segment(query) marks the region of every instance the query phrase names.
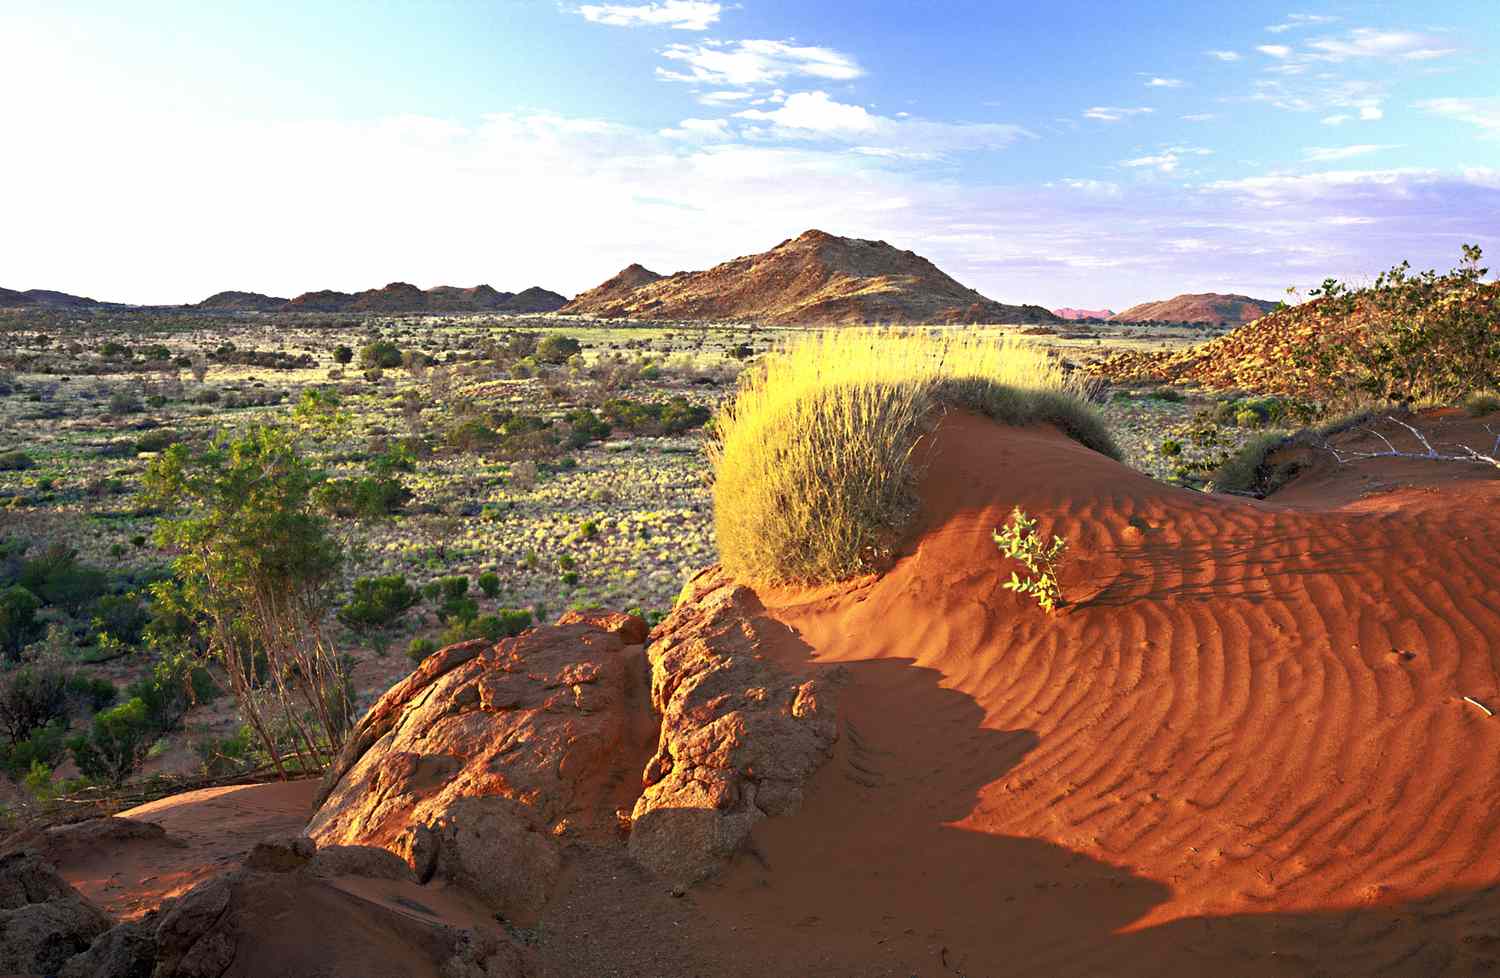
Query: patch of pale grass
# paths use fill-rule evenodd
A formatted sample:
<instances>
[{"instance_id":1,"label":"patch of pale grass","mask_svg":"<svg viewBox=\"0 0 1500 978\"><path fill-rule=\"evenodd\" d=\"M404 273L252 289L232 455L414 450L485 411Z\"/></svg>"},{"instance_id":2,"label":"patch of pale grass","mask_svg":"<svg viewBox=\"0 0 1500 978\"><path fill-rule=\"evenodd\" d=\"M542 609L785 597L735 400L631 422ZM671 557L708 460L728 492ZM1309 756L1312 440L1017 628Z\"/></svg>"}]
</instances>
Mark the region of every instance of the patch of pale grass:
<instances>
[{"instance_id":1,"label":"patch of pale grass","mask_svg":"<svg viewBox=\"0 0 1500 978\"><path fill-rule=\"evenodd\" d=\"M718 413L710 458L714 473L715 523L720 557L730 575L754 583L821 583L845 579L882 565L916 512L914 448L945 405L973 410L1007 424L1053 423L1082 443L1114 457L1120 455L1082 386L1042 349L1011 338L952 331L923 332L844 329L803 335L745 371L737 395Z\"/></svg>"}]
</instances>

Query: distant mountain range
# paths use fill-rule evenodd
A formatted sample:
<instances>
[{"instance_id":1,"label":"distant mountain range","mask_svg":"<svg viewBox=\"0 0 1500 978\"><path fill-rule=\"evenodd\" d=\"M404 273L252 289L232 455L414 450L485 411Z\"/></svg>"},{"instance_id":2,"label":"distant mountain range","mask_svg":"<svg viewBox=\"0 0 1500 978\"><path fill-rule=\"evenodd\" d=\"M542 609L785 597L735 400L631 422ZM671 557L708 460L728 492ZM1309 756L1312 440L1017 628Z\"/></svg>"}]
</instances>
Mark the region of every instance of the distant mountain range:
<instances>
[{"instance_id":1,"label":"distant mountain range","mask_svg":"<svg viewBox=\"0 0 1500 978\"><path fill-rule=\"evenodd\" d=\"M57 308L86 308L103 307L111 304L92 299L54 291L37 289L22 291L0 288L0 308L25 308L34 307Z\"/></svg>"},{"instance_id":2,"label":"distant mountain range","mask_svg":"<svg viewBox=\"0 0 1500 978\"><path fill-rule=\"evenodd\" d=\"M1225 324L1235 326L1254 321L1276 309L1278 302L1258 299L1242 295L1206 293L1179 295L1170 299L1138 304L1112 316L1110 320L1118 322L1152 322Z\"/></svg>"},{"instance_id":3,"label":"distant mountain range","mask_svg":"<svg viewBox=\"0 0 1500 978\"><path fill-rule=\"evenodd\" d=\"M1057 323L1059 318L1038 305L1004 305L958 283L925 258L878 241L839 237L819 230L810 230L763 253L733 259L705 271L681 272L665 277L636 264L563 306L561 313L632 319L739 320L798 325L951 323Z\"/></svg>"},{"instance_id":4,"label":"distant mountain range","mask_svg":"<svg viewBox=\"0 0 1500 978\"><path fill-rule=\"evenodd\" d=\"M1055 315L1062 319L1071 321L1084 320L1107 320L1115 314L1109 309L1088 310L1064 307L1052 310Z\"/></svg>"},{"instance_id":5,"label":"distant mountain range","mask_svg":"<svg viewBox=\"0 0 1500 978\"><path fill-rule=\"evenodd\" d=\"M179 308L232 312L377 312L382 313L437 312L476 312L543 313L556 311L568 301L564 296L539 287L529 288L519 293L500 292L485 284L469 288L441 286L423 291L411 285L399 282L353 294L328 290L304 293L292 299L242 291L219 292L198 303ZM128 308L127 304L101 302L93 299L45 290L18 291L0 288L0 308Z\"/></svg>"}]
</instances>

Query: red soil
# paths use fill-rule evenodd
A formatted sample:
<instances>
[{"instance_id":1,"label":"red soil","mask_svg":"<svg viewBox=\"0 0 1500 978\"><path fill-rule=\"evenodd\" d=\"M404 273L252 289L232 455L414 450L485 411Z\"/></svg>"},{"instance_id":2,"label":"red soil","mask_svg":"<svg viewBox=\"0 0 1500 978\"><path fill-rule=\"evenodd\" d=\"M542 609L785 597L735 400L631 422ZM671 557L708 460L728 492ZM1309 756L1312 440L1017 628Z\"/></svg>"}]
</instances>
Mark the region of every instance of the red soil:
<instances>
[{"instance_id":1,"label":"red soil","mask_svg":"<svg viewBox=\"0 0 1500 978\"><path fill-rule=\"evenodd\" d=\"M1500 600L1500 480L1492 468L1390 460L1319 473L1326 495L1340 496L1337 484L1414 475L1424 484L1330 509L1305 492L1295 506L1207 496L1148 480L1049 431L1008 429L962 414L947 419L932 440L923 493L927 524L912 552L880 579L838 594L762 594L789 634L778 655L813 669L841 663L852 677L840 709L846 724L837 759L819 774L801 816L766 821L758 834L763 864L744 861L708 899L722 914L790 935L809 934L866 962L971 974L1311 974L1361 974L1432 948L1451 964L1494 963L1500 913L1500 761L1500 723L1463 700L1466 695L1500 710ZM999 586L1010 568L989 537L1017 503L1072 542L1064 587L1073 604L1053 618Z\"/></svg>"}]
</instances>

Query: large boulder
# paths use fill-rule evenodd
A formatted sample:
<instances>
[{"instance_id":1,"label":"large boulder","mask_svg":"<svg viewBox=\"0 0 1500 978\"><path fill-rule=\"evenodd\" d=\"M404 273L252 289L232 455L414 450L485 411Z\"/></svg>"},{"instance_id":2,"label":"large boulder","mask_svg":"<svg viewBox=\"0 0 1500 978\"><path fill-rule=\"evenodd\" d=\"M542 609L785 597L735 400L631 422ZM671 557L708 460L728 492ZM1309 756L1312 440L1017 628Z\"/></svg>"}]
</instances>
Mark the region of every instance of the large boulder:
<instances>
[{"instance_id":1,"label":"large boulder","mask_svg":"<svg viewBox=\"0 0 1500 978\"><path fill-rule=\"evenodd\" d=\"M643 622L632 615L577 614L494 645L479 641L450 646L426 658L410 676L390 689L359 722L326 779L307 833L321 846L370 846L387 850L405 859L418 879L447 878L476 893L508 920L534 918L546 901L561 867L558 837L605 839L617 832L616 810L628 809L638 791L640 765L650 751L655 728L647 701Z\"/></svg>"},{"instance_id":2,"label":"large boulder","mask_svg":"<svg viewBox=\"0 0 1500 978\"><path fill-rule=\"evenodd\" d=\"M785 637L785 628L769 618L751 590L733 583L716 567L701 573L686 585L672 614L654 631L649 651L652 705L661 718L658 748L644 771L645 789L634 806L629 847L632 857L662 878L687 885L712 875L747 844L753 825L767 816L791 815L800 808L805 781L831 757L839 729L833 699L839 673L812 678L768 657L769 644Z\"/></svg>"},{"instance_id":3,"label":"large boulder","mask_svg":"<svg viewBox=\"0 0 1500 978\"><path fill-rule=\"evenodd\" d=\"M113 922L104 912L87 901L57 873L51 864L35 851L22 849L0 856L0 974L56 974L72 956L86 950L97 937L109 929Z\"/></svg>"}]
</instances>

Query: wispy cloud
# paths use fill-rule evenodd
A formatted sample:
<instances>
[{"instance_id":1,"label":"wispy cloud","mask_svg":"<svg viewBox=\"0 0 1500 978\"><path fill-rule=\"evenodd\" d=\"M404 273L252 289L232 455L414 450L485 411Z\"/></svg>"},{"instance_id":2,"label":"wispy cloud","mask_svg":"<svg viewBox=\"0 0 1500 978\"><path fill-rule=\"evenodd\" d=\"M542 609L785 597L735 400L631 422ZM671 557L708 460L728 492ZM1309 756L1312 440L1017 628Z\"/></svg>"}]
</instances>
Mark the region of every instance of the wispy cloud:
<instances>
[{"instance_id":1,"label":"wispy cloud","mask_svg":"<svg viewBox=\"0 0 1500 978\"><path fill-rule=\"evenodd\" d=\"M1185 83L1182 79L1163 77L1151 77L1146 83L1146 87L1157 88L1181 88Z\"/></svg>"},{"instance_id":2,"label":"wispy cloud","mask_svg":"<svg viewBox=\"0 0 1500 978\"><path fill-rule=\"evenodd\" d=\"M1296 29L1331 23L1337 20L1336 17L1324 15L1300 14L1295 13L1289 15L1283 22L1265 27L1267 31L1273 33L1282 33Z\"/></svg>"},{"instance_id":3,"label":"wispy cloud","mask_svg":"<svg viewBox=\"0 0 1500 978\"><path fill-rule=\"evenodd\" d=\"M661 79L725 87L765 85L796 77L807 77L841 81L851 80L862 76L864 71L852 56L827 47L803 45L788 41L768 40L743 40L730 42L708 41L698 44L671 44L661 52L663 57L684 67L678 70L660 67L656 71Z\"/></svg>"},{"instance_id":4,"label":"wispy cloud","mask_svg":"<svg viewBox=\"0 0 1500 978\"><path fill-rule=\"evenodd\" d=\"M735 118L760 127L745 131L743 135L754 142L770 139L797 140L829 140L853 144L857 151L870 155L913 160L933 160L946 153L997 149L1033 135L1020 126L1000 123L937 122L903 115L896 117L880 116L859 105L839 102L824 91L791 93L776 109L748 109L735 113Z\"/></svg>"},{"instance_id":5,"label":"wispy cloud","mask_svg":"<svg viewBox=\"0 0 1500 978\"><path fill-rule=\"evenodd\" d=\"M1211 121L1217 118L1216 113L1192 113L1179 117L1184 121L1199 123Z\"/></svg>"},{"instance_id":6,"label":"wispy cloud","mask_svg":"<svg viewBox=\"0 0 1500 978\"><path fill-rule=\"evenodd\" d=\"M721 3L698 0L663 0L645 4L604 4L579 6L578 13L591 22L624 27L648 26L665 27L681 30L700 31L706 30L720 19L722 8Z\"/></svg>"},{"instance_id":7,"label":"wispy cloud","mask_svg":"<svg viewBox=\"0 0 1500 978\"><path fill-rule=\"evenodd\" d=\"M1236 62L1242 60L1242 55L1235 51L1229 50L1210 50L1205 53L1209 56L1224 62Z\"/></svg>"},{"instance_id":8,"label":"wispy cloud","mask_svg":"<svg viewBox=\"0 0 1500 978\"><path fill-rule=\"evenodd\" d=\"M1314 40L1308 43L1307 47L1317 59L1333 62L1364 58L1405 61L1423 61L1441 58L1456 52L1457 48L1437 36L1411 31L1386 31L1368 28L1356 28L1343 37Z\"/></svg>"},{"instance_id":9,"label":"wispy cloud","mask_svg":"<svg viewBox=\"0 0 1500 978\"><path fill-rule=\"evenodd\" d=\"M1153 109L1149 107L1136 107L1130 108L1124 107L1097 106L1087 109L1083 114L1083 118L1106 122L1117 122L1138 115L1153 113Z\"/></svg>"},{"instance_id":10,"label":"wispy cloud","mask_svg":"<svg viewBox=\"0 0 1500 978\"><path fill-rule=\"evenodd\" d=\"M1304 159L1310 162L1327 162L1340 161L1400 147L1390 144L1358 144L1339 147L1309 147L1304 150Z\"/></svg>"},{"instance_id":11,"label":"wispy cloud","mask_svg":"<svg viewBox=\"0 0 1500 978\"><path fill-rule=\"evenodd\" d=\"M1291 55L1292 49L1285 45L1269 44L1267 45L1257 45L1256 50L1268 56L1279 59L1285 59Z\"/></svg>"},{"instance_id":12,"label":"wispy cloud","mask_svg":"<svg viewBox=\"0 0 1500 978\"><path fill-rule=\"evenodd\" d=\"M1490 134L1500 135L1500 96L1470 98L1435 98L1416 103L1416 107L1437 115L1473 125Z\"/></svg>"},{"instance_id":13,"label":"wispy cloud","mask_svg":"<svg viewBox=\"0 0 1500 978\"><path fill-rule=\"evenodd\" d=\"M1145 156L1121 161L1121 165L1130 168L1150 168L1166 174L1174 173L1178 168L1180 161L1179 157L1174 153L1168 153Z\"/></svg>"}]
</instances>

